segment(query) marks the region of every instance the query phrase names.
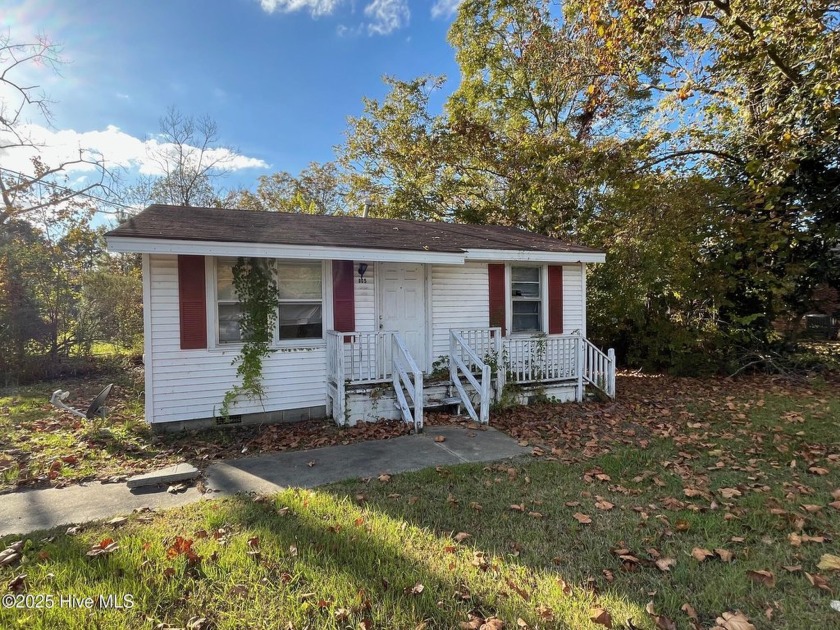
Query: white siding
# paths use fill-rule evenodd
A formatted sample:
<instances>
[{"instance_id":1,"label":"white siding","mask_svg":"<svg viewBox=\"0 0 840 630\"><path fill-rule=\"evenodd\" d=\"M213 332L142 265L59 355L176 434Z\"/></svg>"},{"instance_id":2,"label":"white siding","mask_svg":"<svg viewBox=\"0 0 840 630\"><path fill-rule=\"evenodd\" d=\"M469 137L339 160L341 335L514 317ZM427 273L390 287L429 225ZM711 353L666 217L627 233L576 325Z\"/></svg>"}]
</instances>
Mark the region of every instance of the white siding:
<instances>
[{"instance_id":1,"label":"white siding","mask_svg":"<svg viewBox=\"0 0 840 630\"><path fill-rule=\"evenodd\" d=\"M358 332L373 332L378 330L376 307L376 264L371 262L367 262L368 266L364 278L368 281L365 283L358 283L358 269L360 261L354 261L355 278L355 330Z\"/></svg>"},{"instance_id":2,"label":"white siding","mask_svg":"<svg viewBox=\"0 0 840 630\"><path fill-rule=\"evenodd\" d=\"M432 349L431 358L433 362L443 355L449 355L449 328L476 328L489 326L489 292L487 263L468 263L464 266L436 265L431 266L432 328Z\"/></svg>"},{"instance_id":3,"label":"white siding","mask_svg":"<svg viewBox=\"0 0 840 630\"><path fill-rule=\"evenodd\" d=\"M578 330L585 335L585 323L584 292L580 265L563 265L563 334L570 334Z\"/></svg>"},{"instance_id":4,"label":"white siding","mask_svg":"<svg viewBox=\"0 0 840 630\"><path fill-rule=\"evenodd\" d=\"M171 255L151 255L149 265L150 299L150 330L145 331L150 337L151 356L146 364L153 366L153 374L147 380L147 386L152 388L153 409L145 411L149 422L166 422L213 417L220 407L225 393L237 382L236 369L232 362L238 355L238 348L195 350L180 350L177 256ZM321 340L305 348L285 348L275 352L264 362L264 385L266 394L262 402L245 400L232 406L231 413L253 413L325 405L325 347ZM216 307L208 298L208 310Z\"/></svg>"}]
</instances>

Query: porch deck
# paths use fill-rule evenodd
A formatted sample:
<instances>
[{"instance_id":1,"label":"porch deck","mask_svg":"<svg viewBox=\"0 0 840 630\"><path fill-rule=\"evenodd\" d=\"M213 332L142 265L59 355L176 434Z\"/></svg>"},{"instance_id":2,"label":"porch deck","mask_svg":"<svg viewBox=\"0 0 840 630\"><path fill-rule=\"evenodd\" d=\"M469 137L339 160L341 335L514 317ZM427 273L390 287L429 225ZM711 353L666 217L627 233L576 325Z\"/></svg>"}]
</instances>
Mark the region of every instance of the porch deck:
<instances>
[{"instance_id":1,"label":"porch deck","mask_svg":"<svg viewBox=\"0 0 840 630\"><path fill-rule=\"evenodd\" d=\"M457 401L476 422L488 423L490 404L500 400L507 386L566 384L574 388L574 400L583 402L587 386L611 398L615 398L615 357L612 348L605 354L582 335L543 335L503 337L499 327L450 329L447 387L452 393L448 400ZM346 401L350 390L366 386L373 388L392 387L400 417L420 431L423 426L425 379L428 378L408 349L400 334L394 331L356 332L327 331L327 410L339 424L356 424Z\"/></svg>"}]
</instances>

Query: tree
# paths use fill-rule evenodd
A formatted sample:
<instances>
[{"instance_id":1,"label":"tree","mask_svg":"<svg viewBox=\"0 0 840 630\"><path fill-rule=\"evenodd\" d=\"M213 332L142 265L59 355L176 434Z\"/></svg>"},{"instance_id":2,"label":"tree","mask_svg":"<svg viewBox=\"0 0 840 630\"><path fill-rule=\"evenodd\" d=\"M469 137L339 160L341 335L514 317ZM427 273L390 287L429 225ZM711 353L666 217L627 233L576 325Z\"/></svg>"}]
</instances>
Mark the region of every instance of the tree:
<instances>
[{"instance_id":1,"label":"tree","mask_svg":"<svg viewBox=\"0 0 840 630\"><path fill-rule=\"evenodd\" d=\"M219 140L218 125L208 116L197 118L183 114L172 106L160 120L160 133L153 141L149 150L149 157L159 168L161 175L153 178L141 179L131 192L136 197L149 202L187 206L218 206L224 198L217 187L218 181L229 173L234 152L231 148L218 145Z\"/></svg>"},{"instance_id":2,"label":"tree","mask_svg":"<svg viewBox=\"0 0 840 630\"><path fill-rule=\"evenodd\" d=\"M640 164L644 169L667 168L710 174L726 179L728 211L710 253L729 283L723 311L730 323L747 325L766 338L770 323L782 312L803 313L808 307L809 291L821 281L837 282L831 250L838 246L840 218L840 78L840 4L831 0L782 0L733 2L729 0L665 1L650 4L594 0L572 0L566 17L595 39L602 64L615 69L625 84L648 89L655 94L660 124L651 124L642 130L657 154Z\"/></svg>"},{"instance_id":3,"label":"tree","mask_svg":"<svg viewBox=\"0 0 840 630\"><path fill-rule=\"evenodd\" d=\"M26 69L41 66L54 71L63 61L58 47L45 38L26 43L16 43L6 34L0 36L0 90L3 94L0 105L0 230L8 230L15 219L36 220L40 214L55 217L72 217L80 211L91 211L86 197L92 193L106 194L110 192L110 174L101 155L80 148L77 158L48 165L38 153L41 147L28 129L29 115L39 117L49 124L51 118L48 99L38 85L31 85L20 76ZM31 156L32 173L22 173L3 167L3 157L22 153ZM67 174L70 170L85 168L87 185L75 186L70 185Z\"/></svg>"},{"instance_id":4,"label":"tree","mask_svg":"<svg viewBox=\"0 0 840 630\"><path fill-rule=\"evenodd\" d=\"M266 211L297 212L309 214L343 214L347 212L346 199L347 191L339 167L333 162L320 163L312 162L296 177L285 171L266 176L260 176L256 192L240 191L231 202L231 205L247 209Z\"/></svg>"}]
</instances>

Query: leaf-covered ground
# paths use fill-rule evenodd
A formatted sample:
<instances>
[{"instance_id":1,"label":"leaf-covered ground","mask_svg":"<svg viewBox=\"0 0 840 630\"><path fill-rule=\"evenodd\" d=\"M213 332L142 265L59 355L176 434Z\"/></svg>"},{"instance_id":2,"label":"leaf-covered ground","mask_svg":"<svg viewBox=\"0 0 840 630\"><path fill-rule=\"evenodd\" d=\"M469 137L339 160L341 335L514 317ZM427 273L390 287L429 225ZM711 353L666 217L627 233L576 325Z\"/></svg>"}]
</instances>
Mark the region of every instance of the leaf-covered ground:
<instances>
[{"instance_id":1,"label":"leaf-covered ground","mask_svg":"<svg viewBox=\"0 0 840 630\"><path fill-rule=\"evenodd\" d=\"M165 434L155 434L144 420L142 381L142 371L91 378L42 383L32 386L0 390L0 493L28 487L62 486L89 480L114 481L186 460L201 468L218 459L225 459L264 452L308 449L375 439L385 439L408 433L409 427L403 423L389 422L342 429L329 420L305 422L289 425L234 427ZM50 393L60 388L70 391L69 406L83 410L107 382L117 383L107 405L111 409L106 420L92 424L49 404Z\"/></svg>"},{"instance_id":2,"label":"leaf-covered ground","mask_svg":"<svg viewBox=\"0 0 840 630\"><path fill-rule=\"evenodd\" d=\"M836 382L806 384L755 377L733 381L622 377L619 403L533 407L496 413L490 421L532 445L534 455L494 466L470 465L352 481L312 491L290 490L268 499L244 497L206 502L170 512L131 514L126 522L0 539L0 549L20 540L24 563L0 568L0 579L9 592L87 596L132 594L131 610L0 610L0 627L71 627L318 628L722 628L726 630L827 628L840 625L840 613L830 608L840 586L839 389Z\"/></svg>"}]
</instances>

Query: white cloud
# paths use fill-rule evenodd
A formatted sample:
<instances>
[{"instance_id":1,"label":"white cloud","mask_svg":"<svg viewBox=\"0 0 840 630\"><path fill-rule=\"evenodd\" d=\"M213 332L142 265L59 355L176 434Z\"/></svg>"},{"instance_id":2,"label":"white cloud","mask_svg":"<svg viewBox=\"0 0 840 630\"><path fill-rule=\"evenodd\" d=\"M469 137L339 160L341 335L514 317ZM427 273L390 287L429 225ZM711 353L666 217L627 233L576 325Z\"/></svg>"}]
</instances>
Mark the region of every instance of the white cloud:
<instances>
[{"instance_id":1,"label":"white cloud","mask_svg":"<svg viewBox=\"0 0 840 630\"><path fill-rule=\"evenodd\" d=\"M38 148L16 148L0 151L0 167L30 174L32 170L31 158L39 154L45 164L49 166L79 158L80 152L87 155L100 154L110 168L118 166L130 169L136 169L143 175L161 175L161 169L151 156L155 149L165 149L166 145L155 139L142 140L130 135L111 125L100 131L78 132L74 130L53 130L40 125L31 124L22 126L17 130L22 136L30 138ZM215 148L206 153L209 160L222 160L225 168L235 171L254 168L268 168L268 164L260 159L246 156L224 148ZM72 165L66 172L79 174L94 169L90 164ZM5 139L0 135L0 143Z\"/></svg>"},{"instance_id":2,"label":"white cloud","mask_svg":"<svg viewBox=\"0 0 840 630\"><path fill-rule=\"evenodd\" d=\"M367 25L367 29L369 34L387 35L394 31L407 26L410 18L410 12L408 7L407 0L372 0L364 9L364 14L370 21Z\"/></svg>"},{"instance_id":3,"label":"white cloud","mask_svg":"<svg viewBox=\"0 0 840 630\"><path fill-rule=\"evenodd\" d=\"M464 0L436 0L431 10L431 14L433 18L450 17L454 15Z\"/></svg>"},{"instance_id":4,"label":"white cloud","mask_svg":"<svg viewBox=\"0 0 840 630\"><path fill-rule=\"evenodd\" d=\"M261 8L268 13L273 13L277 11L288 13L306 9L313 17L332 14L339 5L343 3L343 0L260 0Z\"/></svg>"}]
</instances>

